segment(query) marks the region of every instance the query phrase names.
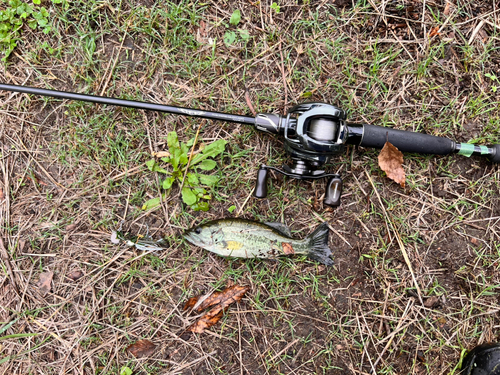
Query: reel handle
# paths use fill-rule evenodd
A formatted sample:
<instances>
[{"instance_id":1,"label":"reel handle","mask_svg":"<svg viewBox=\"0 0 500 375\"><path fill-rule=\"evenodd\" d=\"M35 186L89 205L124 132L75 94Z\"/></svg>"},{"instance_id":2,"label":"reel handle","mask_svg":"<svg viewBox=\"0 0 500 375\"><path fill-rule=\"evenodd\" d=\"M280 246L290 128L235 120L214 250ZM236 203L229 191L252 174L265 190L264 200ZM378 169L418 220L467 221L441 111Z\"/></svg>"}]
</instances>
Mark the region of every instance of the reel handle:
<instances>
[{"instance_id":1,"label":"reel handle","mask_svg":"<svg viewBox=\"0 0 500 375\"><path fill-rule=\"evenodd\" d=\"M301 175L284 171L277 168L264 165L262 165L259 169L257 173L256 183L253 195L257 198L261 199L267 197L268 189L267 184L269 169L271 169L275 171L291 178L302 179L320 179L329 177L323 202L326 205L333 207L339 206L342 192L343 184L341 177L336 174L330 174L324 173L313 175Z\"/></svg>"},{"instance_id":2,"label":"reel handle","mask_svg":"<svg viewBox=\"0 0 500 375\"><path fill-rule=\"evenodd\" d=\"M261 199L267 197L268 189L267 184L268 174L268 170L265 166L261 166L258 171L257 174L255 189L253 194L256 198L260 198Z\"/></svg>"}]
</instances>

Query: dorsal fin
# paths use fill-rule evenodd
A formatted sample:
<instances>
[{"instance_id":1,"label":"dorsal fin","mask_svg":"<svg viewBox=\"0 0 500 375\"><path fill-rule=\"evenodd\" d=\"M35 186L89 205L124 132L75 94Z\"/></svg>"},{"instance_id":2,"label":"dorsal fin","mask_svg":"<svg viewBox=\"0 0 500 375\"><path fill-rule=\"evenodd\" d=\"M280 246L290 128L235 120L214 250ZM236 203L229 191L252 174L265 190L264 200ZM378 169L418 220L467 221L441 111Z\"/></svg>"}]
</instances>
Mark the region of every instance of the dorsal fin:
<instances>
[{"instance_id":1,"label":"dorsal fin","mask_svg":"<svg viewBox=\"0 0 500 375\"><path fill-rule=\"evenodd\" d=\"M271 227L279 232L284 235L291 238L292 236L290 229L284 224L277 222L265 222L265 224Z\"/></svg>"}]
</instances>

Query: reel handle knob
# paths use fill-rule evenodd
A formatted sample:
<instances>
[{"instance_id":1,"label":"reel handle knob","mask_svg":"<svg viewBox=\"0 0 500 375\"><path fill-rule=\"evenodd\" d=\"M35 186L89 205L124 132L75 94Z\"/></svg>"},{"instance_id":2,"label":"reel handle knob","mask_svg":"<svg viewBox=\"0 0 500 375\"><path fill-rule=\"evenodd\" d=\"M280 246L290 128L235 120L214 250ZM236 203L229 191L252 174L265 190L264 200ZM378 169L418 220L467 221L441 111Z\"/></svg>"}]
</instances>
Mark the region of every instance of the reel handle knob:
<instances>
[{"instance_id":1,"label":"reel handle knob","mask_svg":"<svg viewBox=\"0 0 500 375\"><path fill-rule=\"evenodd\" d=\"M341 177L331 177L328 182L325 193L324 204L329 206L334 207L340 206L340 200L342 192L343 184Z\"/></svg>"},{"instance_id":2,"label":"reel handle knob","mask_svg":"<svg viewBox=\"0 0 500 375\"><path fill-rule=\"evenodd\" d=\"M253 195L257 198L263 198L267 197L268 190L267 189L268 170L265 166L261 166L258 171L257 176L255 189Z\"/></svg>"}]
</instances>

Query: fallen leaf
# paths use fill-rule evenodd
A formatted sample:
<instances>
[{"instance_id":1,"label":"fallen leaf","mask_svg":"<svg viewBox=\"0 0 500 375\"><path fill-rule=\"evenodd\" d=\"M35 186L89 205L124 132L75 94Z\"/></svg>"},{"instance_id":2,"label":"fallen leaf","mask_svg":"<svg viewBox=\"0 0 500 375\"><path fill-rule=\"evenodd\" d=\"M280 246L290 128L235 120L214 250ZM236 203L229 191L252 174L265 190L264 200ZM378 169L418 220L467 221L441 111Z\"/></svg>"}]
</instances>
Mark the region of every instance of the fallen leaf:
<instances>
[{"instance_id":1,"label":"fallen leaf","mask_svg":"<svg viewBox=\"0 0 500 375\"><path fill-rule=\"evenodd\" d=\"M224 310L219 307L215 307L198 319L195 323L190 326L187 330L194 333L203 333L205 329L206 329L214 325L222 318Z\"/></svg>"},{"instance_id":2,"label":"fallen leaf","mask_svg":"<svg viewBox=\"0 0 500 375\"><path fill-rule=\"evenodd\" d=\"M184 310L186 310L194 308L194 307L198 301L200 297L198 296L188 299L186 302L183 307Z\"/></svg>"},{"instance_id":3,"label":"fallen leaf","mask_svg":"<svg viewBox=\"0 0 500 375\"><path fill-rule=\"evenodd\" d=\"M470 242L473 244L477 245L479 242L477 238L471 237Z\"/></svg>"},{"instance_id":4,"label":"fallen leaf","mask_svg":"<svg viewBox=\"0 0 500 375\"><path fill-rule=\"evenodd\" d=\"M386 173L389 178L398 183L403 187L405 187L405 173L402 167L403 159L403 154L394 146L390 142L386 142L378 157L379 166Z\"/></svg>"},{"instance_id":5,"label":"fallen leaf","mask_svg":"<svg viewBox=\"0 0 500 375\"><path fill-rule=\"evenodd\" d=\"M0 188L0 200L3 200L5 197L5 195L1 187Z\"/></svg>"},{"instance_id":6,"label":"fallen leaf","mask_svg":"<svg viewBox=\"0 0 500 375\"><path fill-rule=\"evenodd\" d=\"M156 348L156 345L151 342L152 341L146 339L142 339L127 347L126 350L136 357L142 357L149 356L153 354Z\"/></svg>"},{"instance_id":7,"label":"fallen leaf","mask_svg":"<svg viewBox=\"0 0 500 375\"><path fill-rule=\"evenodd\" d=\"M438 306L439 304L439 297L437 296L431 296L424 302L424 306L428 308L432 308Z\"/></svg>"},{"instance_id":8,"label":"fallen leaf","mask_svg":"<svg viewBox=\"0 0 500 375\"><path fill-rule=\"evenodd\" d=\"M78 270L74 270L70 274L69 273L67 277L72 280L75 281L79 280L80 278L84 276L84 273L82 271Z\"/></svg>"},{"instance_id":9,"label":"fallen leaf","mask_svg":"<svg viewBox=\"0 0 500 375\"><path fill-rule=\"evenodd\" d=\"M169 157L171 156L170 152L166 151L160 151L158 152L153 152L153 156L159 158L165 157Z\"/></svg>"},{"instance_id":10,"label":"fallen leaf","mask_svg":"<svg viewBox=\"0 0 500 375\"><path fill-rule=\"evenodd\" d=\"M451 3L450 1L446 1L445 10L444 8L443 14L447 16L448 14L449 16L450 11Z\"/></svg>"},{"instance_id":11,"label":"fallen leaf","mask_svg":"<svg viewBox=\"0 0 500 375\"><path fill-rule=\"evenodd\" d=\"M202 20L201 20L199 25L201 26L199 28L200 36L204 38L207 36L207 24Z\"/></svg>"},{"instance_id":12,"label":"fallen leaf","mask_svg":"<svg viewBox=\"0 0 500 375\"><path fill-rule=\"evenodd\" d=\"M224 308L230 305L235 302L239 301L243 296L249 289L249 287L236 285L233 285L220 292L216 292L212 293L209 297L202 301L202 303L197 307L196 311L200 312L214 305L219 304Z\"/></svg>"},{"instance_id":13,"label":"fallen leaf","mask_svg":"<svg viewBox=\"0 0 500 375\"><path fill-rule=\"evenodd\" d=\"M428 36L431 37L436 36L434 35L439 35L440 33L438 32L439 28L439 26L432 28Z\"/></svg>"},{"instance_id":14,"label":"fallen leaf","mask_svg":"<svg viewBox=\"0 0 500 375\"><path fill-rule=\"evenodd\" d=\"M65 229L67 230L65 231L71 231L77 228L77 224L69 224L71 225L67 225Z\"/></svg>"},{"instance_id":15,"label":"fallen leaf","mask_svg":"<svg viewBox=\"0 0 500 375\"><path fill-rule=\"evenodd\" d=\"M223 312L232 304L241 300L242 298L249 289L249 287L245 286L233 285L220 292L215 292L207 297L196 307L196 311L200 312L210 307L215 306L192 324L187 330L194 333L201 333L206 329L216 324L220 320L223 315ZM201 298L202 297L193 297L186 302L183 309L194 308Z\"/></svg>"},{"instance_id":16,"label":"fallen leaf","mask_svg":"<svg viewBox=\"0 0 500 375\"><path fill-rule=\"evenodd\" d=\"M42 296L45 296L51 289L51 284L54 273L50 271L48 272L40 273L39 280L36 285L37 285Z\"/></svg>"}]
</instances>

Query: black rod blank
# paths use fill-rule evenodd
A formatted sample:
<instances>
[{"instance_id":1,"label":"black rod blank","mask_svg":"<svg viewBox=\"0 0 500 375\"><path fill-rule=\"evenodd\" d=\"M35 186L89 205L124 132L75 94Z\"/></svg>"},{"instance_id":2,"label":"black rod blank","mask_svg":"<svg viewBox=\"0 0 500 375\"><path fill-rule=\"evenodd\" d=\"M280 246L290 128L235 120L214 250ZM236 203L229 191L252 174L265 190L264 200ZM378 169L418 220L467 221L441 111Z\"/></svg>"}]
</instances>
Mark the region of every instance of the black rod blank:
<instances>
[{"instance_id":1,"label":"black rod blank","mask_svg":"<svg viewBox=\"0 0 500 375\"><path fill-rule=\"evenodd\" d=\"M186 116L190 116L203 118L251 125L255 125L255 118L253 117L229 114L220 112L206 111L188 108L179 107L153 103L113 98L53 90L5 84L0 84L0 90L12 91L22 93L52 97L62 99L76 100L102 104L126 107L162 112Z\"/></svg>"}]
</instances>

